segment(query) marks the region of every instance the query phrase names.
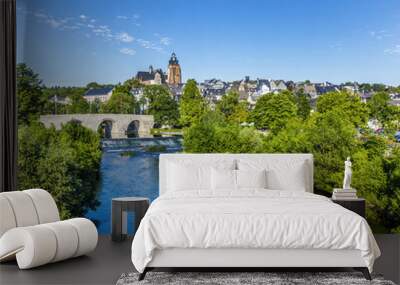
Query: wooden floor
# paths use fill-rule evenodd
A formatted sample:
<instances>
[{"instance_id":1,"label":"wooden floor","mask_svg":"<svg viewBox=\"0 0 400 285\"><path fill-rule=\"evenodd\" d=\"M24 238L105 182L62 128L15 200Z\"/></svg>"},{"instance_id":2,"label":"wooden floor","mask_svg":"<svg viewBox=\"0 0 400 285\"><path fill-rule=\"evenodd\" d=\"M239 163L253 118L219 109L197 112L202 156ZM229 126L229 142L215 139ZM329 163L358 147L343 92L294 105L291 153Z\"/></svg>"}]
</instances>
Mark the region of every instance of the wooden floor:
<instances>
[{"instance_id":1,"label":"wooden floor","mask_svg":"<svg viewBox=\"0 0 400 285\"><path fill-rule=\"evenodd\" d=\"M19 270L15 262L9 262L0 265L0 285L27 284L115 284L119 277L122 273L135 271L131 262L130 255L131 239L120 243L112 242L108 236L101 236L96 250L87 256L80 257L28 270ZM376 261L374 271L383 274L385 278L400 284L400 235L376 235L376 238L382 252L383 256Z\"/></svg>"},{"instance_id":2,"label":"wooden floor","mask_svg":"<svg viewBox=\"0 0 400 285\"><path fill-rule=\"evenodd\" d=\"M118 243L112 242L109 236L100 236L96 250L87 256L83 256L27 270L19 270L15 262L4 263L0 265L0 285L27 284L81 284L115 284L122 273L135 271L130 258L131 246L131 240Z\"/></svg>"}]
</instances>

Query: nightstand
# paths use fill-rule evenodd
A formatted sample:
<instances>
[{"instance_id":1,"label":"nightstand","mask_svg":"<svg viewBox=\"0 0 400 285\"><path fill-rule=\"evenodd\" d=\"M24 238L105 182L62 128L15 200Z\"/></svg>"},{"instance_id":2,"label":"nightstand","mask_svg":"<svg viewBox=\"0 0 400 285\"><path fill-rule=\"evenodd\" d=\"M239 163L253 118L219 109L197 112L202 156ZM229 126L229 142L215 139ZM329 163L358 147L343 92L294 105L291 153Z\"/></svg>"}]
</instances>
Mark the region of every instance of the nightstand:
<instances>
[{"instance_id":1,"label":"nightstand","mask_svg":"<svg viewBox=\"0 0 400 285\"><path fill-rule=\"evenodd\" d=\"M135 212L135 232L138 228L140 223L146 212L148 208L150 203L148 198L140 197L122 197L118 198L112 198L112 217L111 215L112 222L112 241L122 241L126 239L127 235L127 212Z\"/></svg>"},{"instance_id":2,"label":"nightstand","mask_svg":"<svg viewBox=\"0 0 400 285\"><path fill-rule=\"evenodd\" d=\"M354 212L365 218L365 207L366 209L365 199L361 198L356 198L358 199L331 199L334 203L338 204L345 208Z\"/></svg>"}]
</instances>

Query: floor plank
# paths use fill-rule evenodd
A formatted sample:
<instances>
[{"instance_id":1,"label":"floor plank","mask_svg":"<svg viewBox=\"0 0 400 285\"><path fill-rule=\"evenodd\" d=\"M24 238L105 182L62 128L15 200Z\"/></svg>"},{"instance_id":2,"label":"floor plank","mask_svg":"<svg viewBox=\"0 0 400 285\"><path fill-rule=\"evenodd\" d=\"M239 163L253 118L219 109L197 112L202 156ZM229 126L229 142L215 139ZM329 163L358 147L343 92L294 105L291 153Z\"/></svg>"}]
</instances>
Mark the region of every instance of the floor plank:
<instances>
[{"instance_id":1,"label":"floor plank","mask_svg":"<svg viewBox=\"0 0 400 285\"><path fill-rule=\"evenodd\" d=\"M28 270L19 270L15 262L4 263L0 265L0 285L41 284L115 284L119 277L122 273L135 271L131 262L130 255L131 239L120 243L112 242L109 236L100 236L98 245L95 251L87 256L80 257ZM382 252L382 257L377 260L375 266L375 271L384 275L386 279L392 280L396 283L400 283L400 235L375 235L376 239Z\"/></svg>"},{"instance_id":2,"label":"floor plank","mask_svg":"<svg viewBox=\"0 0 400 285\"><path fill-rule=\"evenodd\" d=\"M96 250L87 256L83 256L27 270L19 270L15 262L9 262L0 265L0 285L29 284L115 284L122 273L135 271L131 261L130 256L131 240L118 243L112 242L110 236L100 236Z\"/></svg>"}]
</instances>

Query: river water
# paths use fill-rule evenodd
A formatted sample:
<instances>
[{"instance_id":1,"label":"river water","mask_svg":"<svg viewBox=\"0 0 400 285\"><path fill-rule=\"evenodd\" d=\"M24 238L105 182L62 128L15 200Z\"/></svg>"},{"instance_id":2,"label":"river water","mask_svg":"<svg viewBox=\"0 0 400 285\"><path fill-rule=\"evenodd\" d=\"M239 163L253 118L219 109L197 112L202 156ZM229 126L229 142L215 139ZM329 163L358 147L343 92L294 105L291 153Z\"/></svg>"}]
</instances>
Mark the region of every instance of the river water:
<instances>
[{"instance_id":1,"label":"river water","mask_svg":"<svg viewBox=\"0 0 400 285\"><path fill-rule=\"evenodd\" d=\"M101 164L98 197L100 204L96 210L88 212L86 216L95 221L100 234L107 234L111 232L111 200L115 197L137 196L144 197L148 197L152 202L158 195L159 176L158 165L160 152L150 152L146 151L146 147L156 145L161 145L167 147L163 153L172 153L181 151L182 139L177 137L172 138L130 139L106 140L102 140L103 150ZM128 217L128 232L132 232L133 214ZM133 152L131 156L127 155L122 155L128 151Z\"/></svg>"}]
</instances>

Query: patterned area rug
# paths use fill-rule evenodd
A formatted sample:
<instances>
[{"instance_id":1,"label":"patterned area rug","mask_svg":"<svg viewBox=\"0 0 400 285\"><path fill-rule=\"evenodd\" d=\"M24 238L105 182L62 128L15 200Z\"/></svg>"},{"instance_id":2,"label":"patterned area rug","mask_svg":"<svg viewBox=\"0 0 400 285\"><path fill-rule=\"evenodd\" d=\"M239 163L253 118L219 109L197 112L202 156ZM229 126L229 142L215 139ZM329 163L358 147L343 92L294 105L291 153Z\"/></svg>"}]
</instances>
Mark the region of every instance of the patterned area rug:
<instances>
[{"instance_id":1,"label":"patterned area rug","mask_svg":"<svg viewBox=\"0 0 400 285\"><path fill-rule=\"evenodd\" d=\"M165 284L178 285L190 284L237 285L255 284L280 285L315 284L336 285L356 285L360 284L377 285L396 285L391 281L385 280L380 276L373 275L373 281L366 280L360 272L320 272L316 273L310 272L281 272L277 273L273 272L148 272L144 280L138 281L139 273L133 273L123 274L115 285L139 285L154 284L161 285Z\"/></svg>"}]
</instances>

